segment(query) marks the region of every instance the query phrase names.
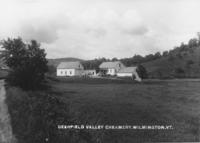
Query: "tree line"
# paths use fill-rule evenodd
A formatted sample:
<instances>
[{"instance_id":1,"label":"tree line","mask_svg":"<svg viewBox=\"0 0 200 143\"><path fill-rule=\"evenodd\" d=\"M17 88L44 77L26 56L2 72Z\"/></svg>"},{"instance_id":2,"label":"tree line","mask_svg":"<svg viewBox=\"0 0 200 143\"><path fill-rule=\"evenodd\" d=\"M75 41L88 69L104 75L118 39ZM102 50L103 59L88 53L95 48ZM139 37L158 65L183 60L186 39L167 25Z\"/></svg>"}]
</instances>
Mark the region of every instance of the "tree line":
<instances>
[{"instance_id":1,"label":"tree line","mask_svg":"<svg viewBox=\"0 0 200 143\"><path fill-rule=\"evenodd\" d=\"M193 48L198 47L200 47L200 32L197 33L197 38L191 38L186 45L183 41L179 46L174 47L174 49L170 50L163 51L161 54L161 52L157 52L153 54L150 54L143 56L136 54L132 57L128 58L122 58L120 59L116 58L116 57L111 59L107 58L99 58L97 59L84 61L83 64L86 69L98 69L99 65L103 62L110 61L121 61L124 65L129 66L133 66L140 65L140 64L148 62L162 58L168 57L173 58L173 56L175 56L180 57L193 52ZM185 54L180 54L183 53Z\"/></svg>"}]
</instances>

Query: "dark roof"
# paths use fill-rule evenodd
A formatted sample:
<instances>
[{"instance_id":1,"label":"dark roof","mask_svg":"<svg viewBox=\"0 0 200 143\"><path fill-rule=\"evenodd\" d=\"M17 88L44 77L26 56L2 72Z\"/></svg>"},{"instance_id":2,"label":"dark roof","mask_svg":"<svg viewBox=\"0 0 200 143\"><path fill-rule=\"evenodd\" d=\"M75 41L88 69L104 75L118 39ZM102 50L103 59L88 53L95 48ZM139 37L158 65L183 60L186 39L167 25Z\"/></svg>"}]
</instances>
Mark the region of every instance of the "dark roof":
<instances>
[{"instance_id":1,"label":"dark roof","mask_svg":"<svg viewBox=\"0 0 200 143\"><path fill-rule=\"evenodd\" d=\"M83 69L83 68L82 64L78 61L74 62L61 62L57 67L57 69Z\"/></svg>"},{"instance_id":2,"label":"dark roof","mask_svg":"<svg viewBox=\"0 0 200 143\"><path fill-rule=\"evenodd\" d=\"M122 64L120 61L115 61L117 62L104 62L98 67L101 68L116 68L116 67L119 63Z\"/></svg>"}]
</instances>

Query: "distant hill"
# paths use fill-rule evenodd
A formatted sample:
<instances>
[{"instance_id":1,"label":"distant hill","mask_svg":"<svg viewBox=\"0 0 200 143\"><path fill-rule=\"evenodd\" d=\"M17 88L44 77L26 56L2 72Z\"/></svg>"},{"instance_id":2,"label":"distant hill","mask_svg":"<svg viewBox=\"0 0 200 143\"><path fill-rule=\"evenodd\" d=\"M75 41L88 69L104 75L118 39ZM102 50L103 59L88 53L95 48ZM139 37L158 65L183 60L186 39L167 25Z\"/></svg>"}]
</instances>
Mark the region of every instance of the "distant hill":
<instances>
[{"instance_id":1,"label":"distant hill","mask_svg":"<svg viewBox=\"0 0 200 143\"><path fill-rule=\"evenodd\" d=\"M81 59L69 57L67 58L62 58L52 59L48 59L48 65L52 65L56 67L57 67L60 62L64 62L77 61L84 61Z\"/></svg>"},{"instance_id":2,"label":"distant hill","mask_svg":"<svg viewBox=\"0 0 200 143\"><path fill-rule=\"evenodd\" d=\"M188 48L184 50L177 49L177 48L172 51L171 52L170 54L166 56L162 56L161 58L151 61L143 63L142 64L146 69L150 78L191 78L200 77L200 47L194 47L192 48Z\"/></svg>"}]
</instances>

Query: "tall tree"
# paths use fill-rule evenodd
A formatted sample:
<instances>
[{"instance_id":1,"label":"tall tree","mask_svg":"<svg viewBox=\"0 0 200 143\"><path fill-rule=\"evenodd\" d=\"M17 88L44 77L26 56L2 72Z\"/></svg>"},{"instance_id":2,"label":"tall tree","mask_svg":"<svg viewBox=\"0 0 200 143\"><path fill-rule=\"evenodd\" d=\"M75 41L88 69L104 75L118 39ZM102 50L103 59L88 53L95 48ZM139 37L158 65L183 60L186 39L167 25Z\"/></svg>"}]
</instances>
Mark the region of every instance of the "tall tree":
<instances>
[{"instance_id":1,"label":"tall tree","mask_svg":"<svg viewBox=\"0 0 200 143\"><path fill-rule=\"evenodd\" d=\"M4 55L7 66L10 68L8 78L8 82L9 82L14 85L20 86L20 87L28 89L32 89L37 87L43 82L45 77L45 73L48 70L46 56L45 50L40 48L40 44L37 41L33 40L29 43L25 44L22 40L21 38L17 38L13 39L8 38L7 40L3 40L1 43L3 49L5 49L5 53Z\"/></svg>"}]
</instances>

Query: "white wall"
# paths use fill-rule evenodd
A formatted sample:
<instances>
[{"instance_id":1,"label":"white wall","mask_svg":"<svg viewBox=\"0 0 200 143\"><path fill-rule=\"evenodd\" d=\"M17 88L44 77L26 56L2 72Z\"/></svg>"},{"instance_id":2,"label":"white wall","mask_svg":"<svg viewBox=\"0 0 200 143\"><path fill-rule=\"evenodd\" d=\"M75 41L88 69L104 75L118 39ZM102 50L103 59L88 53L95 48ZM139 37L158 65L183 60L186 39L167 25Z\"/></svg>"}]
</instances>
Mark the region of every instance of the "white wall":
<instances>
[{"instance_id":1,"label":"white wall","mask_svg":"<svg viewBox=\"0 0 200 143\"><path fill-rule=\"evenodd\" d=\"M75 75L78 76L83 74L84 70L78 69L75 70Z\"/></svg>"},{"instance_id":2,"label":"white wall","mask_svg":"<svg viewBox=\"0 0 200 143\"><path fill-rule=\"evenodd\" d=\"M120 77L132 77L132 73L117 73L117 76Z\"/></svg>"},{"instance_id":3,"label":"white wall","mask_svg":"<svg viewBox=\"0 0 200 143\"><path fill-rule=\"evenodd\" d=\"M142 80L139 76L137 72L132 72L134 73L117 73L117 76L120 77L132 77L133 74L135 77L136 82L137 81L141 81Z\"/></svg>"},{"instance_id":4,"label":"white wall","mask_svg":"<svg viewBox=\"0 0 200 143\"><path fill-rule=\"evenodd\" d=\"M125 68L124 64L120 62L120 64L119 62L115 68L117 72L121 69Z\"/></svg>"},{"instance_id":5,"label":"white wall","mask_svg":"<svg viewBox=\"0 0 200 143\"><path fill-rule=\"evenodd\" d=\"M114 69L108 69L108 70L107 74L110 75L116 75L116 70Z\"/></svg>"},{"instance_id":6,"label":"white wall","mask_svg":"<svg viewBox=\"0 0 200 143\"><path fill-rule=\"evenodd\" d=\"M76 75L75 70L76 69L57 69L57 76L75 76Z\"/></svg>"},{"instance_id":7,"label":"white wall","mask_svg":"<svg viewBox=\"0 0 200 143\"><path fill-rule=\"evenodd\" d=\"M117 64L115 68L109 69L108 70L107 74L110 75L116 75L119 70L123 68L125 68L124 64L120 62L120 63Z\"/></svg>"}]
</instances>

